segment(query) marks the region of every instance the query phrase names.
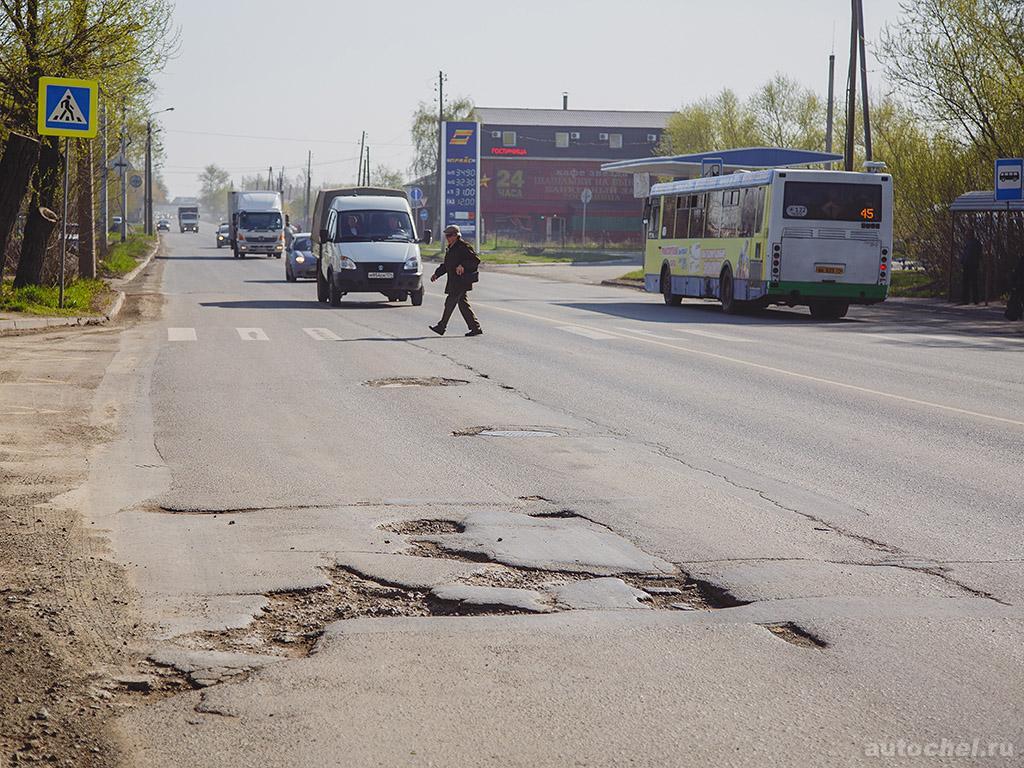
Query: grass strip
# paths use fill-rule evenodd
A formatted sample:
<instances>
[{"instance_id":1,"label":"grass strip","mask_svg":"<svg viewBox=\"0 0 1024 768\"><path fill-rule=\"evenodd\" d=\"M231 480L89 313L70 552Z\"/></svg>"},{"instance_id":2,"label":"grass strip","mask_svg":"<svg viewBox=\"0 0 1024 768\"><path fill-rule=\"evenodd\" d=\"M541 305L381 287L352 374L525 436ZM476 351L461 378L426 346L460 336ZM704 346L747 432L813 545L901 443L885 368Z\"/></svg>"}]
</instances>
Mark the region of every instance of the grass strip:
<instances>
[{"instance_id":1,"label":"grass strip","mask_svg":"<svg viewBox=\"0 0 1024 768\"><path fill-rule=\"evenodd\" d=\"M97 279L82 279L65 286L65 305L63 309L59 308L59 288L55 286L29 285L14 290L12 281L5 281L0 292L0 312L19 312L28 315L67 316L92 315L101 314L106 307L112 292L104 281Z\"/></svg>"},{"instance_id":2,"label":"grass strip","mask_svg":"<svg viewBox=\"0 0 1024 768\"><path fill-rule=\"evenodd\" d=\"M99 262L99 270L101 275L107 277L121 277L134 269L147 254L156 240L155 236L140 234L133 234L123 243L117 242L110 250L107 258Z\"/></svg>"}]
</instances>

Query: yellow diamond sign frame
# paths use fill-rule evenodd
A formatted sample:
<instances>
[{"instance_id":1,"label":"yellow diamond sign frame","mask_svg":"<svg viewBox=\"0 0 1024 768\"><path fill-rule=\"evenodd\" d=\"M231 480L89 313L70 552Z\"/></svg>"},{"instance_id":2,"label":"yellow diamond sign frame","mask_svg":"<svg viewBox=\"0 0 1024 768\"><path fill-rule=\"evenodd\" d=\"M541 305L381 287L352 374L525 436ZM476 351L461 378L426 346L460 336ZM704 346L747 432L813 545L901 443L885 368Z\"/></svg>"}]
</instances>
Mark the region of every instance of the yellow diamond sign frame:
<instances>
[{"instance_id":1,"label":"yellow diamond sign frame","mask_svg":"<svg viewBox=\"0 0 1024 768\"><path fill-rule=\"evenodd\" d=\"M43 77L39 79L38 96L37 123L38 132L43 135L77 138L94 138L98 131L98 100L99 86L97 81L66 78Z\"/></svg>"}]
</instances>

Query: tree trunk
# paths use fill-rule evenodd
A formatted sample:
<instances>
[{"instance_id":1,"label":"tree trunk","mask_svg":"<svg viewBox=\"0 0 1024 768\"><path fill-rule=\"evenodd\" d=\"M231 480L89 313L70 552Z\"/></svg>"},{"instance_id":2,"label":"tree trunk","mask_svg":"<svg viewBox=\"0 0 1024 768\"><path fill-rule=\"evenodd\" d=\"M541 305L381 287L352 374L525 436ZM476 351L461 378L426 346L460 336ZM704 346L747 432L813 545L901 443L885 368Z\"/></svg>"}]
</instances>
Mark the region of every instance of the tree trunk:
<instances>
[{"instance_id":1,"label":"tree trunk","mask_svg":"<svg viewBox=\"0 0 1024 768\"><path fill-rule=\"evenodd\" d=\"M35 175L35 189L29 209L23 238L21 254L14 283L14 288L41 283L47 246L58 219L53 212L60 194L62 157L57 138L47 136L42 143Z\"/></svg>"},{"instance_id":2,"label":"tree trunk","mask_svg":"<svg viewBox=\"0 0 1024 768\"><path fill-rule=\"evenodd\" d=\"M78 277L83 278L96 278L96 265L93 162L91 141L81 141L77 167L78 173L78 217Z\"/></svg>"},{"instance_id":3,"label":"tree trunk","mask_svg":"<svg viewBox=\"0 0 1024 768\"><path fill-rule=\"evenodd\" d=\"M3 157L0 161L0 279L1 281L8 241L17 221L23 200L28 188L28 183L38 159L39 143L36 139L11 132L7 140Z\"/></svg>"}]
</instances>

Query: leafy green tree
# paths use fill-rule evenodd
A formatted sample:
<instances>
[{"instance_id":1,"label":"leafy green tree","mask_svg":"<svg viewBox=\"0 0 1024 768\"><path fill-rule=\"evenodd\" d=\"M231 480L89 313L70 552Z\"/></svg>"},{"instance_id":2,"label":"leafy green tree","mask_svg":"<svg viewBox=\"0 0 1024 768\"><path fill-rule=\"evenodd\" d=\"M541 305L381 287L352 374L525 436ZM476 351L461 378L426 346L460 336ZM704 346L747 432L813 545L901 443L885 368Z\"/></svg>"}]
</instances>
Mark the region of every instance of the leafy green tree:
<instances>
[{"instance_id":1,"label":"leafy green tree","mask_svg":"<svg viewBox=\"0 0 1024 768\"><path fill-rule=\"evenodd\" d=\"M414 178L435 173L438 161L438 146L439 118L437 109L431 104L421 101L413 115L411 134L415 153L409 171ZM474 104L471 98L463 96L446 103L443 111L445 121L473 120Z\"/></svg>"},{"instance_id":2,"label":"leafy green tree","mask_svg":"<svg viewBox=\"0 0 1024 768\"><path fill-rule=\"evenodd\" d=\"M225 170L214 164L208 164L198 178L200 185L200 202L203 208L212 213L224 213L227 208L227 195L230 184L230 174Z\"/></svg>"},{"instance_id":3,"label":"leafy green tree","mask_svg":"<svg viewBox=\"0 0 1024 768\"><path fill-rule=\"evenodd\" d=\"M405 181L402 172L382 164L375 166L371 173L371 181L374 186L399 189L404 185Z\"/></svg>"},{"instance_id":4,"label":"leafy green tree","mask_svg":"<svg viewBox=\"0 0 1024 768\"><path fill-rule=\"evenodd\" d=\"M801 86L796 80L777 73L772 79L761 87L750 100L749 109L762 139L768 145L773 146L823 151L825 147L826 107L824 101L812 90Z\"/></svg>"}]
</instances>

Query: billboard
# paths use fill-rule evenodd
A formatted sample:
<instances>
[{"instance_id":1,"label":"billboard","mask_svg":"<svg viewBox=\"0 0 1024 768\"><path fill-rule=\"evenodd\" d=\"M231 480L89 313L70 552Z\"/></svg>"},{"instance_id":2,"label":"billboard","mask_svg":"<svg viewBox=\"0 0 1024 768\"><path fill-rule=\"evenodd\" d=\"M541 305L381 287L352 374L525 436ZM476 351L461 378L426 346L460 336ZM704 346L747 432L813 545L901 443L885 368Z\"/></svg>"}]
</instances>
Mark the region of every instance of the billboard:
<instances>
[{"instance_id":1,"label":"billboard","mask_svg":"<svg viewBox=\"0 0 1024 768\"><path fill-rule=\"evenodd\" d=\"M478 229L480 201L479 193L480 177L480 133L479 124L475 122L442 122L442 192L444 225L457 224L466 239L476 241L478 237Z\"/></svg>"}]
</instances>

